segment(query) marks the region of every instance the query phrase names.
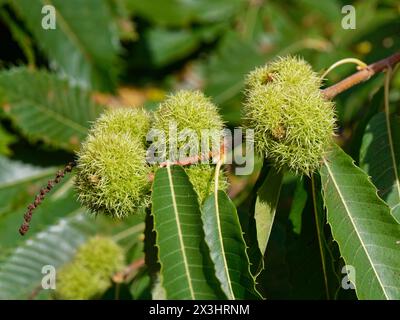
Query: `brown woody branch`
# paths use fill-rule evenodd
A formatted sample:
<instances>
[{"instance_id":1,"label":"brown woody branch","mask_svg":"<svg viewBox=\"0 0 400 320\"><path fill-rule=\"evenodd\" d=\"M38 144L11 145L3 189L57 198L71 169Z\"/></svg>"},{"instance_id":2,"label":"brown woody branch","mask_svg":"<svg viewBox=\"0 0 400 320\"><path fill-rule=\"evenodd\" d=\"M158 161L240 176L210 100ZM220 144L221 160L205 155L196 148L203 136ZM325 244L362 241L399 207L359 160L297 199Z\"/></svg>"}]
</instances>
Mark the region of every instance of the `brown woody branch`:
<instances>
[{"instance_id":1,"label":"brown woody branch","mask_svg":"<svg viewBox=\"0 0 400 320\"><path fill-rule=\"evenodd\" d=\"M134 261L123 270L114 274L112 278L115 283L121 283L133 277L140 268L145 265L145 261L142 257L141 259Z\"/></svg>"},{"instance_id":2,"label":"brown woody branch","mask_svg":"<svg viewBox=\"0 0 400 320\"><path fill-rule=\"evenodd\" d=\"M175 165L186 166L199 163L199 162L212 159L214 157L220 157L224 155L224 151L225 145L226 144L222 143L220 145L219 151L216 152L210 151L206 154L197 155L177 160L178 161L170 162L166 161L159 164L160 167L165 167L168 165Z\"/></svg>"},{"instance_id":3,"label":"brown woody branch","mask_svg":"<svg viewBox=\"0 0 400 320\"><path fill-rule=\"evenodd\" d=\"M390 67L394 67L398 63L400 62L400 52L399 52L369 65L365 68L359 71L337 83L321 91L326 99L332 99L339 94L360 83L366 81L376 74L381 72Z\"/></svg>"},{"instance_id":4,"label":"brown woody branch","mask_svg":"<svg viewBox=\"0 0 400 320\"><path fill-rule=\"evenodd\" d=\"M169 161L162 162L158 165L161 167L165 167L168 165L176 165L185 166L193 164L195 164L202 161L211 159L214 155L218 155L217 154L213 154L210 150L210 152L204 155L196 155L191 157L187 157L173 162L167 162Z\"/></svg>"}]
</instances>

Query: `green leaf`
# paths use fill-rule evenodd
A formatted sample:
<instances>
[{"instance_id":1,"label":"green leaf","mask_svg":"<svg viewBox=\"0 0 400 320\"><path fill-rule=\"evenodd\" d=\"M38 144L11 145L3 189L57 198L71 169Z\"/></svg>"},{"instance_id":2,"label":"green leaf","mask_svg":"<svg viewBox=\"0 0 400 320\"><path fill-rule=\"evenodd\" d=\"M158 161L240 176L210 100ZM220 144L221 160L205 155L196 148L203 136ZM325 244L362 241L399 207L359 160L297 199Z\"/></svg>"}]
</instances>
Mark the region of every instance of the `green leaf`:
<instances>
[{"instance_id":1,"label":"green leaf","mask_svg":"<svg viewBox=\"0 0 400 320\"><path fill-rule=\"evenodd\" d=\"M85 138L91 121L95 120L104 108L94 103L87 92L76 86L71 86L67 80L63 80L45 71L34 71L24 68L14 68L0 73L0 101L3 105L5 113L21 131L25 136L34 141L41 140L50 145L72 151L78 147L81 140Z\"/></svg>"},{"instance_id":2,"label":"green leaf","mask_svg":"<svg viewBox=\"0 0 400 320\"><path fill-rule=\"evenodd\" d=\"M211 194L205 201L202 212L202 217L206 241L210 250L211 258L214 263L217 277L221 283L222 289L228 298L233 300L238 299L250 299L261 298L255 289L255 280L251 274L250 269L250 263L246 251L246 245L235 206L224 191L219 190L217 194Z\"/></svg>"},{"instance_id":3,"label":"green leaf","mask_svg":"<svg viewBox=\"0 0 400 320\"><path fill-rule=\"evenodd\" d=\"M144 270L141 270L139 276L135 277L130 287L130 290L131 294L135 300L151 300L151 278L146 269L142 269Z\"/></svg>"},{"instance_id":4,"label":"green leaf","mask_svg":"<svg viewBox=\"0 0 400 320\"><path fill-rule=\"evenodd\" d=\"M396 115L386 116L386 113L382 112L374 116L369 123L365 132L360 152L360 167L368 173L371 177L373 182L378 189L378 193L381 198L386 201L392 210L393 215L400 223L400 117Z\"/></svg>"},{"instance_id":5,"label":"green leaf","mask_svg":"<svg viewBox=\"0 0 400 320\"><path fill-rule=\"evenodd\" d=\"M383 105L384 99L384 91L382 86L373 96L369 102L363 108L363 115L358 121L353 131L350 143L350 147L348 153L351 157L355 159L359 159L361 146L362 146L362 141L367 127L372 117L378 113L380 109ZM348 102L346 101L346 107Z\"/></svg>"},{"instance_id":6,"label":"green leaf","mask_svg":"<svg viewBox=\"0 0 400 320\"><path fill-rule=\"evenodd\" d=\"M293 232L298 235L300 235L302 231L302 214L306 206L308 198L308 194L304 186L304 182L302 180L298 180L294 192L291 206L288 219L291 223L293 227Z\"/></svg>"},{"instance_id":7,"label":"green leaf","mask_svg":"<svg viewBox=\"0 0 400 320\"><path fill-rule=\"evenodd\" d=\"M281 171L278 172L275 168L272 167L269 172L267 177L260 188L257 192L257 199L255 207L255 217L256 223L258 244L261 252L264 256L267 246L267 245L273 224L279 198L282 183L283 175Z\"/></svg>"},{"instance_id":8,"label":"green leaf","mask_svg":"<svg viewBox=\"0 0 400 320\"><path fill-rule=\"evenodd\" d=\"M216 292L217 283L212 283L214 271L209 262L208 252L205 252L204 234L202 228L201 215L196 194L183 168L176 166L168 166L157 170L154 181L152 196L152 211L154 218L154 228L156 232L156 243L159 253L159 261L161 265L161 285L166 291L167 299L218 299Z\"/></svg>"},{"instance_id":9,"label":"green leaf","mask_svg":"<svg viewBox=\"0 0 400 320\"><path fill-rule=\"evenodd\" d=\"M104 89L112 88L116 81L115 65L119 48L118 31L106 1L88 0L84 1L76 0L65 1L61 0L20 0L11 2L13 7L25 22L27 26L33 34L39 47L46 53L55 67L62 73L67 75L76 82L81 83L89 87ZM49 12L42 13L43 5L51 5L55 7L56 13L56 24L55 29L46 29L42 27L42 22L46 22L49 17Z\"/></svg>"},{"instance_id":10,"label":"green leaf","mask_svg":"<svg viewBox=\"0 0 400 320\"><path fill-rule=\"evenodd\" d=\"M310 299L314 300L327 299L321 256L318 239L316 223L314 216L314 203L312 195L311 179L303 177L295 177L286 172L284 179L280 198L287 201L280 201L279 208L276 213L268 245L265 263L265 269L257 279L267 299ZM335 297L335 292L342 282L335 276L336 270L340 274L343 265L339 258L338 250L334 246L329 228L322 221L324 217L319 215L320 226L324 226L323 236L325 249L326 268L330 292L330 298ZM316 203L318 210L323 209L323 203L317 191Z\"/></svg>"},{"instance_id":11,"label":"green leaf","mask_svg":"<svg viewBox=\"0 0 400 320\"><path fill-rule=\"evenodd\" d=\"M267 160L256 157L256 164L259 160L259 166L262 162L262 167L255 169L256 174L253 178L257 177L254 185L250 188L249 188L247 196L237 208L240 221L247 247L247 254L250 260L250 266L252 275L257 277L264 267L264 257L259 247L257 235L257 227L255 217L255 209L257 198L257 192L267 177L271 167Z\"/></svg>"},{"instance_id":12,"label":"green leaf","mask_svg":"<svg viewBox=\"0 0 400 320\"><path fill-rule=\"evenodd\" d=\"M13 143L17 140L16 137L11 134L4 129L3 128L0 123L0 155L9 155L11 154L11 150L9 149L9 145Z\"/></svg>"},{"instance_id":13,"label":"green leaf","mask_svg":"<svg viewBox=\"0 0 400 320\"><path fill-rule=\"evenodd\" d=\"M126 4L129 9L156 24L172 26L186 26L193 22L204 23L222 21L229 19L239 10L244 2L243 0L221 0L217 1L211 0L194 1L169 0L154 0L150 1L136 0L126 0Z\"/></svg>"},{"instance_id":14,"label":"green leaf","mask_svg":"<svg viewBox=\"0 0 400 320\"><path fill-rule=\"evenodd\" d=\"M157 27L159 28L153 28L148 31L145 37L148 42L152 60L156 66L160 67L184 57L193 52L200 44L199 38L194 35L191 31L186 29L171 30Z\"/></svg>"},{"instance_id":15,"label":"green leaf","mask_svg":"<svg viewBox=\"0 0 400 320\"><path fill-rule=\"evenodd\" d=\"M15 163L1 168L9 168L11 173L6 177L10 187L16 187L15 195L11 198L19 199L19 203L0 214L0 299L12 299L27 298L39 289L40 281L43 276L40 265L51 264L56 268L69 261L73 255L73 250L89 236L95 233L110 234L127 252L131 252L142 242L141 235L144 227L143 220L143 215L135 215L123 221L114 221L104 216L97 216L96 220L84 212L75 198L74 190L71 179L66 179L55 187L46 197L40 206L35 209L33 218L30 224L29 232L23 238L18 232L18 228L23 220L23 214L28 203L34 199L32 195L27 198L21 198L18 189L23 194L23 188L28 187L35 194L40 188L40 183L34 183L38 175L33 174L34 170L28 166ZM37 298L46 299L52 293L44 289ZM15 175L13 171L24 175L25 179L12 180ZM142 258L143 253L136 253L136 259ZM2 196L4 190L0 190L0 199L4 200ZM12 291L7 287L13 286ZM14 186L10 185L14 180ZM48 170L44 169L43 174Z\"/></svg>"},{"instance_id":16,"label":"green leaf","mask_svg":"<svg viewBox=\"0 0 400 320\"><path fill-rule=\"evenodd\" d=\"M227 23L219 23L217 24L207 25L189 29L171 29L157 26L149 29L145 32L144 37L151 57L151 61L154 66L159 68L180 60L186 58L198 49L203 44L211 42L228 28Z\"/></svg>"},{"instance_id":17,"label":"green leaf","mask_svg":"<svg viewBox=\"0 0 400 320\"><path fill-rule=\"evenodd\" d=\"M344 276L342 270L344 263L340 256L339 248L333 238L331 230L326 221L326 212L321 190L322 189L320 176L314 173L309 182L311 190L313 211L314 214L315 230L317 237L321 270L322 271L325 296L324 296L327 300L336 299L346 291L348 298L355 297L355 292L352 290L345 290L342 286L342 279Z\"/></svg>"},{"instance_id":18,"label":"green leaf","mask_svg":"<svg viewBox=\"0 0 400 320\"><path fill-rule=\"evenodd\" d=\"M10 299L25 298L34 293L35 289L39 289L40 279L44 276L38 266L40 264L44 265L49 263L57 267L72 258L70 252L81 239L85 239L95 231L110 235L128 252L132 252L142 241L141 237L144 227L143 219L144 215L138 214L121 221L114 221L104 216L97 216L95 220L84 212L77 201L71 178L66 177L49 192L40 206L35 209L28 233L23 237L19 234L18 229L23 220L23 215L28 205L42 186L47 185L47 180L54 177L56 168L41 168L5 158L0 156L0 299ZM49 298L49 291L45 290L36 298ZM142 258L142 253L136 253L135 259ZM73 232L68 231L72 226ZM30 268L33 272L26 272ZM12 290L7 286L13 286Z\"/></svg>"},{"instance_id":19,"label":"green leaf","mask_svg":"<svg viewBox=\"0 0 400 320\"><path fill-rule=\"evenodd\" d=\"M344 153L338 146L334 145L328 155L324 160L324 164L321 170L321 174L325 205L327 209L328 219L334 238L338 243L340 251L347 265L355 267L355 285L358 298L363 299L400 299L400 279L399 275L400 257L400 247L398 243L400 236L400 226L390 213L390 209L377 195L377 190L363 171L355 165L351 157Z\"/></svg>"},{"instance_id":20,"label":"green leaf","mask_svg":"<svg viewBox=\"0 0 400 320\"><path fill-rule=\"evenodd\" d=\"M229 19L240 10L242 9L245 2L244 0L222 0L218 1L210 0L205 0L201 1L185 1L190 5L192 12L195 21L202 22L209 22L224 21Z\"/></svg>"},{"instance_id":21,"label":"green leaf","mask_svg":"<svg viewBox=\"0 0 400 320\"><path fill-rule=\"evenodd\" d=\"M37 167L17 161L14 161L0 155L0 217L7 212L19 207L21 203L30 201L34 197L34 193L50 178L54 176L56 169L54 168L43 168Z\"/></svg>"},{"instance_id":22,"label":"green leaf","mask_svg":"<svg viewBox=\"0 0 400 320\"><path fill-rule=\"evenodd\" d=\"M36 290L41 288L41 282L43 277L42 268L47 265L58 267L69 261L75 253L76 248L86 240L88 236L94 233L95 226L81 213L66 219L60 219L58 223L35 235L20 246L16 248L12 254L0 265L0 299L28 299Z\"/></svg>"},{"instance_id":23,"label":"green leaf","mask_svg":"<svg viewBox=\"0 0 400 320\"><path fill-rule=\"evenodd\" d=\"M0 260L8 256L16 246L20 245L27 239L19 234L18 229L22 222L27 205L33 201L36 193L38 193L41 187L47 184L47 179L43 178L39 179L33 175L31 179L27 178L24 182L16 180L13 186L13 195L8 204L4 207L5 211L2 210L0 217ZM61 218L73 215L81 209L79 203L75 200L75 196L72 183L72 179L66 179L58 185L52 192L48 194L40 206L34 211L34 215L30 224L30 228L28 233L28 237L42 231L57 222ZM0 194L6 194L3 189ZM26 189L30 191L26 194Z\"/></svg>"}]
</instances>

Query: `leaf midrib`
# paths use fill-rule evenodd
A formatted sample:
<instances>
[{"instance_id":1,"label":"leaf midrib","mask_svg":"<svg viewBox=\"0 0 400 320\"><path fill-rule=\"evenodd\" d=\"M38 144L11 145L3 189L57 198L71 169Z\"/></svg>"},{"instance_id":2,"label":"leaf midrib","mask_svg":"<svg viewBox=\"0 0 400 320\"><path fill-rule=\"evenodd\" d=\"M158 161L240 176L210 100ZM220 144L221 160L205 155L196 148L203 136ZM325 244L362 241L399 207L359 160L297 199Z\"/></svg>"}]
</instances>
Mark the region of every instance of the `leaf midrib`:
<instances>
[{"instance_id":1,"label":"leaf midrib","mask_svg":"<svg viewBox=\"0 0 400 320\"><path fill-rule=\"evenodd\" d=\"M33 99L29 99L25 98L26 99L17 99L19 100L15 102L18 103L24 102L30 104L36 108L40 112L45 113L51 118L60 123L65 125L66 126L83 134L87 134L87 128L72 120L67 118L56 112L52 110L45 105L43 105Z\"/></svg>"},{"instance_id":2,"label":"leaf midrib","mask_svg":"<svg viewBox=\"0 0 400 320\"><path fill-rule=\"evenodd\" d=\"M191 281L190 271L188 266L188 262L187 258L183 241L182 232L180 225L180 221L178 211L175 195L173 179L172 178L171 167L168 163L167 168L168 177L170 188L173 207L178 231L178 236L184 262L185 271L188 283L191 296L194 301L195 297L195 296L193 288Z\"/></svg>"},{"instance_id":3,"label":"leaf midrib","mask_svg":"<svg viewBox=\"0 0 400 320\"><path fill-rule=\"evenodd\" d=\"M368 260L370 263L371 267L374 272L379 283L383 293L388 301L390 299L389 298L387 294L379 276L371 259L367 250L364 246L362 239L359 233L356 225L351 216L350 211L344 198L342 194L335 178L326 159L324 159L325 168L326 167L334 185L341 199L347 214L352 224L356 234L360 242L362 248L363 248Z\"/></svg>"},{"instance_id":4,"label":"leaf midrib","mask_svg":"<svg viewBox=\"0 0 400 320\"><path fill-rule=\"evenodd\" d=\"M232 287L232 285L230 277L229 270L225 253L224 243L223 242L221 226L220 219L220 215L218 201L218 192L216 188L215 193L215 208L217 224L219 242L220 242L225 272L227 279L229 295L228 295L231 299L235 299L235 296Z\"/></svg>"}]
</instances>

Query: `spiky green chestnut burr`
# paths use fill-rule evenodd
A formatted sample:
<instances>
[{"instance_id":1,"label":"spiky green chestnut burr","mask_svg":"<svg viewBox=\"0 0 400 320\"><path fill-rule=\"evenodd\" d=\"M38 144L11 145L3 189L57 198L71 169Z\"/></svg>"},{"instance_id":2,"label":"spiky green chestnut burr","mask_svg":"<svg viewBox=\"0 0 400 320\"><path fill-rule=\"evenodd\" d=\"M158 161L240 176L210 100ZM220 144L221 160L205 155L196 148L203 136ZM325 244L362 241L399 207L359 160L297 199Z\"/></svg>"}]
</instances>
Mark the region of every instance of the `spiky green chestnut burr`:
<instances>
[{"instance_id":1,"label":"spiky green chestnut burr","mask_svg":"<svg viewBox=\"0 0 400 320\"><path fill-rule=\"evenodd\" d=\"M212 151L212 143L219 143L222 137L221 133L224 126L224 124L216 106L202 93L198 91L183 90L171 95L161 104L155 113L153 127L164 132L167 138L170 133L171 124L176 125L176 129L178 134L188 129L193 131L197 136L199 143L199 147L201 146L200 142L204 130L208 130L209 138L209 150L200 150L204 152ZM215 166L206 163L202 164L198 163L189 166L185 166L185 170L199 198L200 204L213 191ZM220 181L220 187L226 190L227 182L223 177ZM186 141L177 142L178 149L182 147Z\"/></svg>"},{"instance_id":2,"label":"spiky green chestnut burr","mask_svg":"<svg viewBox=\"0 0 400 320\"><path fill-rule=\"evenodd\" d=\"M109 277L124 266L124 254L122 248L109 237L96 236L89 239L85 244L80 247L75 256L75 261L79 264L90 270L100 270L102 275Z\"/></svg>"},{"instance_id":3,"label":"spiky green chestnut burr","mask_svg":"<svg viewBox=\"0 0 400 320\"><path fill-rule=\"evenodd\" d=\"M152 171L146 162L145 136L150 126L149 117L145 112L126 109L115 109L107 112L96 121L87 138L82 145L78 155L75 182L80 202L94 213L103 213L117 218L121 218L134 213L148 204L150 188L149 176Z\"/></svg>"},{"instance_id":4,"label":"spiky green chestnut burr","mask_svg":"<svg viewBox=\"0 0 400 320\"><path fill-rule=\"evenodd\" d=\"M286 168L296 173L310 174L320 166L323 156L331 144L335 126L334 102L325 100L320 90L321 80L308 63L301 59L289 56L275 61L255 70L248 75L247 80L246 101L244 107L245 126L250 129L254 129L254 141L256 151L270 160L276 168L281 169Z\"/></svg>"},{"instance_id":5,"label":"spiky green chestnut burr","mask_svg":"<svg viewBox=\"0 0 400 320\"><path fill-rule=\"evenodd\" d=\"M92 133L119 133L123 132L128 133L135 137L139 138L146 145L146 136L150 129L151 125L151 117L150 113L145 110L141 108L112 108L103 113L96 121L95 125L93 128Z\"/></svg>"},{"instance_id":6,"label":"spiky green chestnut burr","mask_svg":"<svg viewBox=\"0 0 400 320\"><path fill-rule=\"evenodd\" d=\"M167 138L168 137L171 124L176 124L176 128L178 134L186 129L192 130L200 141L202 134L202 130L213 130L214 132L210 132L210 136L217 139L223 128L224 124L216 106L200 91L182 90L172 95L168 96L166 100L161 103L154 115L154 120L153 127L164 132ZM178 143L178 148L182 146L185 141ZM210 140L210 148L211 146L211 138Z\"/></svg>"},{"instance_id":7,"label":"spiky green chestnut burr","mask_svg":"<svg viewBox=\"0 0 400 320\"><path fill-rule=\"evenodd\" d=\"M95 275L85 268L77 264L72 263L65 266L58 272L55 297L61 300L85 300L98 298L102 293L106 291L110 284L111 283Z\"/></svg>"},{"instance_id":8,"label":"spiky green chestnut burr","mask_svg":"<svg viewBox=\"0 0 400 320\"><path fill-rule=\"evenodd\" d=\"M67 300L83 300L97 298L101 296L111 285L111 278L114 273L123 268L124 260L124 254L122 249L114 242L109 238L96 236L78 248L77 252L72 262L62 267L57 273L56 298Z\"/></svg>"},{"instance_id":9,"label":"spiky green chestnut burr","mask_svg":"<svg viewBox=\"0 0 400 320\"><path fill-rule=\"evenodd\" d=\"M185 166L185 170L194 189L198 196L199 202L201 205L209 195L214 192L215 174L215 166L211 166L208 164L199 164L186 167ZM228 184L225 174L221 171L218 183L220 190L227 190Z\"/></svg>"}]
</instances>

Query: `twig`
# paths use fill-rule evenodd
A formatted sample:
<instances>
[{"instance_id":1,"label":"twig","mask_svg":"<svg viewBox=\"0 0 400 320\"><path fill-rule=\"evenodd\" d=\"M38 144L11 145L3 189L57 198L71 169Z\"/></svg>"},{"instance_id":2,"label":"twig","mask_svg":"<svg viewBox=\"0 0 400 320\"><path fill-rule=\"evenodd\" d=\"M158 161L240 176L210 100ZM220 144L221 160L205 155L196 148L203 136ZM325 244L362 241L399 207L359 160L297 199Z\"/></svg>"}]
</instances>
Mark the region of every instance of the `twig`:
<instances>
[{"instance_id":1,"label":"twig","mask_svg":"<svg viewBox=\"0 0 400 320\"><path fill-rule=\"evenodd\" d=\"M145 261L142 257L141 259L134 261L123 270L114 274L112 278L115 283L121 283L132 277L140 267L142 267L145 263Z\"/></svg>"},{"instance_id":2,"label":"twig","mask_svg":"<svg viewBox=\"0 0 400 320\"><path fill-rule=\"evenodd\" d=\"M208 159L212 158L213 154L211 151L207 154L197 155L189 157L188 157L172 162L165 161L160 163L159 166L161 167L165 167L168 165L179 165L184 166L194 164L204 160L208 160Z\"/></svg>"},{"instance_id":3,"label":"twig","mask_svg":"<svg viewBox=\"0 0 400 320\"><path fill-rule=\"evenodd\" d=\"M220 157L224 152L225 144L221 142L219 151L210 151L207 153L184 158L173 162L165 161L160 163L159 166L161 167L165 167L168 165L176 165L185 166L198 163L199 162L205 160L209 160L213 158L213 157L217 157L220 158Z\"/></svg>"},{"instance_id":4,"label":"twig","mask_svg":"<svg viewBox=\"0 0 400 320\"><path fill-rule=\"evenodd\" d=\"M342 59L336 62L332 65L323 73L321 77L322 79L326 77L331 71L340 66L344 64L351 63L357 64L357 69L360 70L361 70L367 67L367 65L362 61L358 59L354 58L344 58L346 59Z\"/></svg>"},{"instance_id":5,"label":"twig","mask_svg":"<svg viewBox=\"0 0 400 320\"><path fill-rule=\"evenodd\" d=\"M47 193L49 193L56 184L58 184L65 175L67 173L71 172L76 165L74 161L67 164L63 169L58 171L54 179L48 181L47 186L41 189L39 194L35 198L34 202L28 205L27 209L28 209L24 216L24 221L20 228L19 227L19 232L22 236L26 234L29 229L29 224L32 218L33 212L43 201Z\"/></svg>"},{"instance_id":6,"label":"twig","mask_svg":"<svg viewBox=\"0 0 400 320\"><path fill-rule=\"evenodd\" d=\"M36 286L30 294L29 293L28 300L34 300L37 296L42 290L43 288L41 284L37 286Z\"/></svg>"},{"instance_id":7,"label":"twig","mask_svg":"<svg viewBox=\"0 0 400 320\"><path fill-rule=\"evenodd\" d=\"M326 99L332 99L339 94L360 83L365 81L369 79L376 74L383 71L389 67L393 67L400 62L400 52L399 52L369 65L365 68L359 71L337 83L321 91Z\"/></svg>"}]
</instances>

